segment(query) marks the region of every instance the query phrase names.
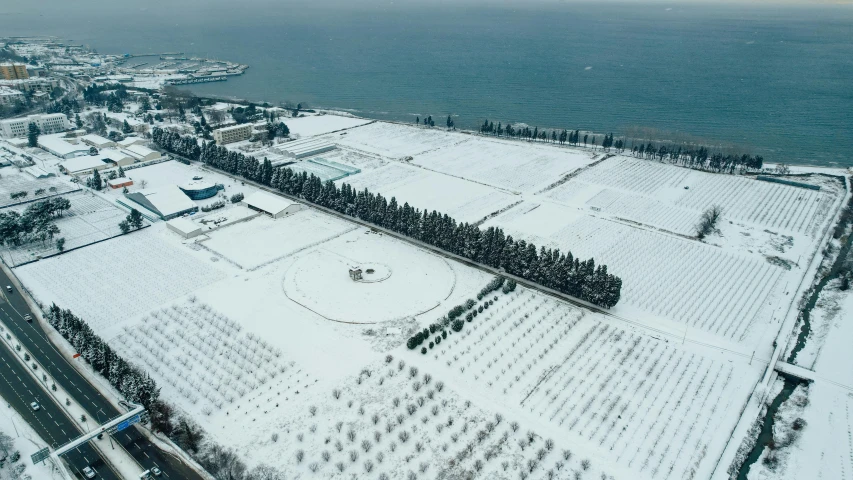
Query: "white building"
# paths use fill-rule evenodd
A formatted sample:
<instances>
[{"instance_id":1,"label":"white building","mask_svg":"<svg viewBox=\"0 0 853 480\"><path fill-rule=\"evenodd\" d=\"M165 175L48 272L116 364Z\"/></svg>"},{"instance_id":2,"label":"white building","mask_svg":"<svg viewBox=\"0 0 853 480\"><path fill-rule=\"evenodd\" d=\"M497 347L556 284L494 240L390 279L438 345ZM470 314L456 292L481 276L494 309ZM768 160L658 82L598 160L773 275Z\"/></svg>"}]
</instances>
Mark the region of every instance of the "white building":
<instances>
[{"instance_id":1,"label":"white building","mask_svg":"<svg viewBox=\"0 0 853 480\"><path fill-rule=\"evenodd\" d=\"M24 137L27 135L30 123L35 123L39 128L41 135L62 132L71 128L71 124L65 115L60 113L48 114L31 115L26 117L4 120L0 121L0 130L5 138Z\"/></svg>"},{"instance_id":2,"label":"white building","mask_svg":"<svg viewBox=\"0 0 853 480\"><path fill-rule=\"evenodd\" d=\"M212 133L216 144L221 145L249 139L252 134L253 126L250 124L245 124L241 125L236 125L215 130Z\"/></svg>"},{"instance_id":3,"label":"white building","mask_svg":"<svg viewBox=\"0 0 853 480\"><path fill-rule=\"evenodd\" d=\"M196 204L187 197L177 186L172 185L154 190L143 190L125 194L127 202L121 201L119 202L131 208L143 207L140 210L143 216L153 221L158 218L162 220L169 220L180 216L184 214L198 211Z\"/></svg>"},{"instance_id":4,"label":"white building","mask_svg":"<svg viewBox=\"0 0 853 480\"><path fill-rule=\"evenodd\" d=\"M18 91L5 86L0 86L0 105L7 105L15 103L24 101L24 95Z\"/></svg>"},{"instance_id":5,"label":"white building","mask_svg":"<svg viewBox=\"0 0 853 480\"><path fill-rule=\"evenodd\" d=\"M245 198L241 203L253 210L262 212L267 214L274 218L279 218L288 216L304 209L304 205L289 200L285 198L262 191L259 191Z\"/></svg>"},{"instance_id":6,"label":"white building","mask_svg":"<svg viewBox=\"0 0 853 480\"><path fill-rule=\"evenodd\" d=\"M136 162L135 158L122 150L119 150L111 148L106 148L99 151L98 157L108 160L118 166L126 166L131 165Z\"/></svg>"},{"instance_id":7,"label":"white building","mask_svg":"<svg viewBox=\"0 0 853 480\"><path fill-rule=\"evenodd\" d=\"M144 138L136 137L127 137L122 140L117 142L117 146L121 148L126 148L135 145L142 145L146 143L146 141Z\"/></svg>"},{"instance_id":8,"label":"white building","mask_svg":"<svg viewBox=\"0 0 853 480\"><path fill-rule=\"evenodd\" d=\"M188 219L188 218L179 217L168 221L167 226L170 230L182 236L183 238L188 239L195 237L202 234L202 227L198 224Z\"/></svg>"},{"instance_id":9,"label":"white building","mask_svg":"<svg viewBox=\"0 0 853 480\"><path fill-rule=\"evenodd\" d=\"M109 160L99 155L97 156L83 156L69 159L59 164L59 167L61 171L69 175L78 175L89 174L96 170L100 170L116 166Z\"/></svg>"},{"instance_id":10,"label":"white building","mask_svg":"<svg viewBox=\"0 0 853 480\"><path fill-rule=\"evenodd\" d=\"M99 149L110 147L114 147L116 145L113 141L98 135L92 134L87 134L80 137L83 142L91 146L93 146Z\"/></svg>"},{"instance_id":11,"label":"white building","mask_svg":"<svg viewBox=\"0 0 853 480\"><path fill-rule=\"evenodd\" d=\"M65 159L69 159L82 156L88 156L91 147L81 143L74 143L67 141L58 135L43 135L38 137L38 146L44 150L58 157Z\"/></svg>"},{"instance_id":12,"label":"white building","mask_svg":"<svg viewBox=\"0 0 853 480\"><path fill-rule=\"evenodd\" d=\"M131 156L140 162L155 160L161 158L161 154L158 152L141 145L135 144L121 150L125 153Z\"/></svg>"}]
</instances>

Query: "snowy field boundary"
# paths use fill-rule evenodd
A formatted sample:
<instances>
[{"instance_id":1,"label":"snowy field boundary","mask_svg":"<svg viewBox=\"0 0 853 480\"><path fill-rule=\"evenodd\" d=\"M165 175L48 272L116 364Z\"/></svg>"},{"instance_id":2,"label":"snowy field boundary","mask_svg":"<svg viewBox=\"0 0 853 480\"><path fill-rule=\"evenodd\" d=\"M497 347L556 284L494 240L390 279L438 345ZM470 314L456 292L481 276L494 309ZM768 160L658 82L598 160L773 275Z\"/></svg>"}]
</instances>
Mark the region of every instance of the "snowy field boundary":
<instances>
[{"instance_id":1,"label":"snowy field boundary","mask_svg":"<svg viewBox=\"0 0 853 480\"><path fill-rule=\"evenodd\" d=\"M764 374L754 387L744 406L739 419L730 436L725 448L721 454L713 471L711 478L724 478L729 465L734 461L740 447L741 442L732 440L742 439L749 431L755 420L760 414L768 394L770 382L775 376L775 366L787 346L787 337L795 334L793 329L797 321L799 310L799 300L815 281L815 277L822 261L823 255L817 255L823 251L832 239L833 225L837 224L844 209L853 194L848 187L849 178L845 178L844 186L847 191L844 196L839 196L838 204L834 215L826 221L821 241L813 252L806 270L796 291L791 297L787 312L774 341L775 345L773 353Z\"/></svg>"}]
</instances>

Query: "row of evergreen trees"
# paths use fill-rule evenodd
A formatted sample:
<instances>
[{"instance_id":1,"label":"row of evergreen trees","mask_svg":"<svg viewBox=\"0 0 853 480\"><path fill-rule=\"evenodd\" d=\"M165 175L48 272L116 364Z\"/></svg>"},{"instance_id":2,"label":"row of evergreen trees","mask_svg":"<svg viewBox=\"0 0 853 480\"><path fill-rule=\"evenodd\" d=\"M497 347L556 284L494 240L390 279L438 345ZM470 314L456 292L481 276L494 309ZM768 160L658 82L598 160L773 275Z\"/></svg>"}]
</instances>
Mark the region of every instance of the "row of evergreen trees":
<instances>
[{"instance_id":1,"label":"row of evergreen trees","mask_svg":"<svg viewBox=\"0 0 853 480\"><path fill-rule=\"evenodd\" d=\"M150 411L159 401L160 390L147 373L129 363L121 357L81 319L73 314L70 310L59 308L56 304L52 304L47 314L47 320L75 349L86 361L129 401L142 405Z\"/></svg>"},{"instance_id":2,"label":"row of evergreen trees","mask_svg":"<svg viewBox=\"0 0 853 480\"><path fill-rule=\"evenodd\" d=\"M763 157L759 155L711 153L708 147L700 145L684 145L662 144L658 145L643 141L637 144L632 141L630 146L626 145L626 139L614 139L613 133L608 133L601 141L600 147L608 152L612 148L619 152L630 148L632 155L638 158L662 161L690 168L719 173L738 174L760 171L763 166ZM479 133L499 136L573 145L598 145L596 135L581 134L579 130L558 132L558 130L539 130L537 126L532 130L528 127L515 128L510 124L503 126L500 122L496 125L487 120L480 126Z\"/></svg>"},{"instance_id":3,"label":"row of evergreen trees","mask_svg":"<svg viewBox=\"0 0 853 480\"><path fill-rule=\"evenodd\" d=\"M447 215L435 211L419 210L406 203L399 205L395 198L387 199L366 189L358 191L346 183L339 186L330 181L323 183L318 177L284 167L274 169L268 159L258 160L207 142L200 147L192 137L184 137L155 128L153 134L154 141L162 148L241 177L275 188L284 193L388 229L493 268L501 268L511 274L607 308L614 306L619 301L622 281L619 277L609 274L605 265L596 265L593 259L581 260L558 249L540 248L523 240L515 240L498 227L491 227L483 231L471 224L458 222Z\"/></svg>"},{"instance_id":4,"label":"row of evergreen trees","mask_svg":"<svg viewBox=\"0 0 853 480\"><path fill-rule=\"evenodd\" d=\"M754 156L745 154L724 154L719 152L711 154L708 147L697 145L668 145L664 144L657 146L649 142L633 146L632 153L634 157L666 162L694 169L719 173L740 174L759 171L763 168L763 157L759 155Z\"/></svg>"},{"instance_id":5,"label":"row of evergreen trees","mask_svg":"<svg viewBox=\"0 0 853 480\"><path fill-rule=\"evenodd\" d=\"M59 228L52 222L56 217L61 216L70 208L70 201L63 197L56 197L30 204L22 214L15 211L0 213L0 244L12 246L18 246L36 241L46 242L53 239L56 234L60 233Z\"/></svg>"}]
</instances>

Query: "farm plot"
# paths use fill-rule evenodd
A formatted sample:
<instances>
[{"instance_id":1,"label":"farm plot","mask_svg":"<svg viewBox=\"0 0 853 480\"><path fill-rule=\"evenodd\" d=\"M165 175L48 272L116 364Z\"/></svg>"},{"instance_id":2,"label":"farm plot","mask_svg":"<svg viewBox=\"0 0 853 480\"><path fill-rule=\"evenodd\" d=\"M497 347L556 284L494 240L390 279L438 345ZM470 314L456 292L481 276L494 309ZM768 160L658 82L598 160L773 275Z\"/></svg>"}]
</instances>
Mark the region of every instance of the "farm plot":
<instances>
[{"instance_id":1,"label":"farm plot","mask_svg":"<svg viewBox=\"0 0 853 480\"><path fill-rule=\"evenodd\" d=\"M315 116L308 116L290 119L287 120L287 125L291 133L298 137L306 137L325 134L332 132L351 128L367 124L372 120L336 115L317 115Z\"/></svg>"},{"instance_id":2,"label":"farm plot","mask_svg":"<svg viewBox=\"0 0 853 480\"><path fill-rule=\"evenodd\" d=\"M22 173L4 170L0 183L0 208L19 203L22 201L31 200L44 196L66 193L81 189L77 185L52 177L41 179L35 179L26 174ZM27 196L17 199L12 199L11 195L20 192L26 192Z\"/></svg>"},{"instance_id":3,"label":"farm plot","mask_svg":"<svg viewBox=\"0 0 853 480\"><path fill-rule=\"evenodd\" d=\"M738 176L707 173L656 162L623 157L615 157L578 174L574 179L548 192L547 197L563 203L577 203L578 192L601 186L620 192L623 198L601 210L623 216L632 220L666 229L678 228L691 210L697 216L714 204L722 207L724 217L756 224L764 227L817 236L821 226L825 225L838 198L833 189L828 188L818 191L766 182Z\"/></svg>"},{"instance_id":4,"label":"farm plot","mask_svg":"<svg viewBox=\"0 0 853 480\"><path fill-rule=\"evenodd\" d=\"M318 381L305 373L292 361L285 358L282 351L253 333L244 333L241 325L191 297L189 302L159 309L142 316L138 325L123 325L120 333L110 340L111 346L149 373L162 388L165 396L201 421L204 416L233 408L262 390L288 393L309 387Z\"/></svg>"},{"instance_id":5,"label":"farm plot","mask_svg":"<svg viewBox=\"0 0 853 480\"><path fill-rule=\"evenodd\" d=\"M670 188L674 189L683 188L685 182L691 175L701 173L695 171L656 162L617 156L609 159L591 168L582 171L569 182L558 187L548 194L556 200L561 200L563 195L570 193L575 189L571 183L579 182L594 184L641 194L654 194L663 189Z\"/></svg>"},{"instance_id":6,"label":"farm plot","mask_svg":"<svg viewBox=\"0 0 853 480\"><path fill-rule=\"evenodd\" d=\"M46 306L54 302L72 310L105 338L129 319L200 287L214 282L224 277L222 272L161 239L150 228L58 256L15 268L16 273L38 301Z\"/></svg>"},{"instance_id":7,"label":"farm plot","mask_svg":"<svg viewBox=\"0 0 853 480\"><path fill-rule=\"evenodd\" d=\"M255 412L238 410L236 415L219 415L210 420L211 432L218 435L223 431L231 433L225 440L239 443L252 461L270 463L284 473L287 478L321 479L378 478L382 480L429 478L566 478L578 471L581 477L613 480L614 469L600 462L576 454L560 441L552 440L521 423L509 414L484 409L461 397L437 377L387 355L386 360L368 364L357 376L349 377L335 388L318 389L279 416L266 416L264 422L248 422L244 419ZM281 396L272 395L257 402L263 405L281 401Z\"/></svg>"},{"instance_id":8,"label":"farm plot","mask_svg":"<svg viewBox=\"0 0 853 480\"><path fill-rule=\"evenodd\" d=\"M690 352L600 321L583 311L521 288L509 294L497 295L492 306L465 324L463 329L429 351L427 358L451 369L467 384L476 386L565 433L566 443L590 447L609 464L613 463L637 473L634 478L674 479L707 478L727 440L726 434L737 421L740 410L760 372L760 368Z\"/></svg>"},{"instance_id":9,"label":"farm plot","mask_svg":"<svg viewBox=\"0 0 853 480\"><path fill-rule=\"evenodd\" d=\"M251 220L226 227L208 234L209 238L200 241L199 244L243 269L253 270L291 255L305 248L322 243L356 228L352 225L336 218L313 210L304 210L283 218L275 219L262 215Z\"/></svg>"},{"instance_id":10,"label":"farm plot","mask_svg":"<svg viewBox=\"0 0 853 480\"><path fill-rule=\"evenodd\" d=\"M691 236L695 234L697 224L700 216L700 212L690 209L679 208L667 203L658 201L652 198L624 193L609 189L604 189L585 203L592 208L606 212L616 217L644 224L683 235Z\"/></svg>"},{"instance_id":11,"label":"farm plot","mask_svg":"<svg viewBox=\"0 0 853 480\"><path fill-rule=\"evenodd\" d=\"M552 205L548 210L536 209L505 224L499 216L495 223L505 226L508 234L538 242L582 258L593 258L607 264L610 271L620 276L623 281L622 299L614 310L624 313L631 309L637 309L738 342L755 344L762 339L772 320L772 315L782 286L783 269L767 262L762 258L736 253L697 242L583 215L568 222L552 213L557 207ZM547 222L548 227L534 227Z\"/></svg>"},{"instance_id":12,"label":"farm plot","mask_svg":"<svg viewBox=\"0 0 853 480\"><path fill-rule=\"evenodd\" d=\"M427 151L452 144L468 141L471 137L458 133L447 132L443 129L435 129L382 122L375 122L370 124L348 130L345 135L335 135L329 136L328 140L355 149L392 158L399 158L421 154Z\"/></svg>"},{"instance_id":13,"label":"farm plot","mask_svg":"<svg viewBox=\"0 0 853 480\"><path fill-rule=\"evenodd\" d=\"M99 197L81 192L76 192L64 196L71 202L71 207L63 216L56 219L55 224L61 231L56 238L65 238L64 250L69 250L120 235L121 231L118 225L126 216L127 212L120 209ZM0 254L8 264L14 266L59 252L54 241L43 243L37 242L17 247L5 246L0 246ZM29 204L10 207L8 211L16 211L21 214Z\"/></svg>"},{"instance_id":14,"label":"farm plot","mask_svg":"<svg viewBox=\"0 0 853 480\"><path fill-rule=\"evenodd\" d=\"M777 229L806 234L817 238L821 232L821 228L827 221L837 197L833 194L785 185L723 175L704 174L699 181L681 196L676 204L684 207L703 210L714 204L721 206L725 216Z\"/></svg>"},{"instance_id":15,"label":"farm plot","mask_svg":"<svg viewBox=\"0 0 853 480\"><path fill-rule=\"evenodd\" d=\"M462 222L476 222L518 201L518 197L493 188L438 173L399 164L389 164L384 167L347 178L340 182L348 183L357 190L366 188L373 192L380 193L387 198L395 197L401 206L405 201L415 208L426 208L447 214Z\"/></svg>"},{"instance_id":16,"label":"farm plot","mask_svg":"<svg viewBox=\"0 0 853 480\"><path fill-rule=\"evenodd\" d=\"M555 182L567 174L593 161L591 156L587 152L531 143L523 143L504 140L475 137L467 141L450 145L414 156L413 163L436 171L520 193L525 192L534 192Z\"/></svg>"}]
</instances>

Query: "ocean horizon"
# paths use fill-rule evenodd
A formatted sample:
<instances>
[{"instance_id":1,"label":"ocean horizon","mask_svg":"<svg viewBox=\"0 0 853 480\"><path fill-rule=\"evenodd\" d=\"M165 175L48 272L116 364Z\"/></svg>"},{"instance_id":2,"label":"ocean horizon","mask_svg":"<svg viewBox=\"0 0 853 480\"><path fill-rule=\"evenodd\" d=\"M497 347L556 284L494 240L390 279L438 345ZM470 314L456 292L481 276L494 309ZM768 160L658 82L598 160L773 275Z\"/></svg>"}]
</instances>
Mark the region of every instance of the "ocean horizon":
<instances>
[{"instance_id":1,"label":"ocean horizon","mask_svg":"<svg viewBox=\"0 0 853 480\"><path fill-rule=\"evenodd\" d=\"M431 115L439 126L451 114L458 127L474 129L484 121L620 134L634 126L698 138L709 145L729 145L764 157L766 161L825 166L853 166L849 128L853 120L853 9L843 6L773 6L543 2L526 5L497 6L478 2L425 4L415 3L338 4L333 10L303 2L267 2L242 11L229 2L195 0L173 4L157 0L139 5L98 5L93 9L50 0L34 5L0 6L0 11L9 21L4 35L51 35L107 53L177 52L249 64L247 73L224 82L191 86L195 94L237 98L274 104L290 101L371 118L409 122Z\"/></svg>"}]
</instances>

